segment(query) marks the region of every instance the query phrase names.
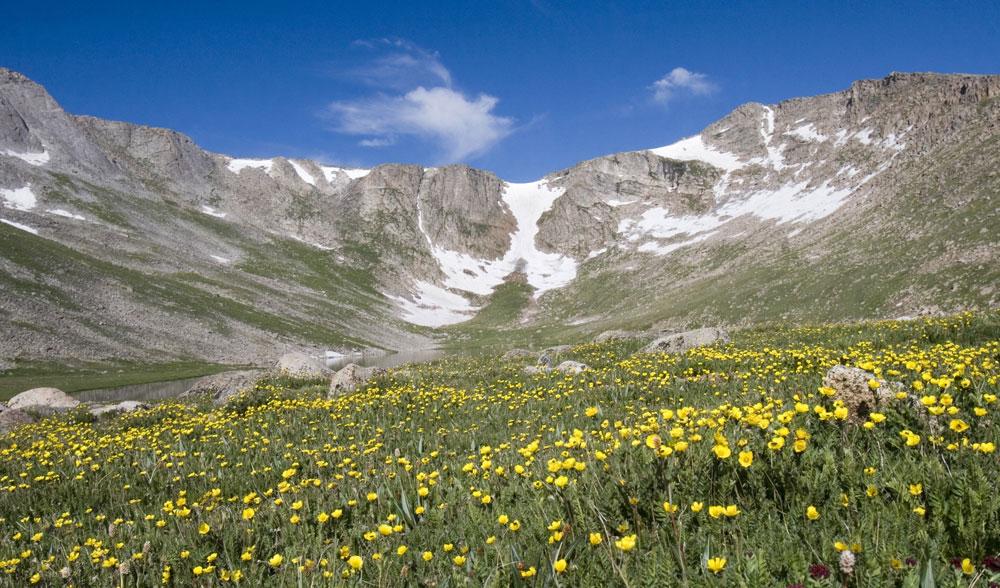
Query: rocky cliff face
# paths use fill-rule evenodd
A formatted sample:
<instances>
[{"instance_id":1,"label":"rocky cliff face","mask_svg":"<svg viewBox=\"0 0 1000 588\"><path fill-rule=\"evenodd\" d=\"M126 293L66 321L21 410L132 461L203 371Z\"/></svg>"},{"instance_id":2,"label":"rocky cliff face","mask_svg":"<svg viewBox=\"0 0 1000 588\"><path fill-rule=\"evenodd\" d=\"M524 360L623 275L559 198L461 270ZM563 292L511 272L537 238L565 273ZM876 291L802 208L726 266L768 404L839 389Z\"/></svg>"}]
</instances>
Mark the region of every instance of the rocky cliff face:
<instances>
[{"instance_id":1,"label":"rocky cliff face","mask_svg":"<svg viewBox=\"0 0 1000 588\"><path fill-rule=\"evenodd\" d=\"M0 316L4 329L0 358L157 359L266 360L285 347L427 346L433 338L474 336L483 325L566 338L615 327L771 320L856 318L997 305L997 198L1000 188L1000 76L901 74L857 82L842 92L766 105L747 103L691 138L664 147L599 157L527 184L508 184L491 173L461 165L432 168L391 164L364 171L287 158L241 159L207 152L175 131L66 114L41 86L14 72L0 69ZM441 333L426 329L454 324Z\"/></svg>"}]
</instances>

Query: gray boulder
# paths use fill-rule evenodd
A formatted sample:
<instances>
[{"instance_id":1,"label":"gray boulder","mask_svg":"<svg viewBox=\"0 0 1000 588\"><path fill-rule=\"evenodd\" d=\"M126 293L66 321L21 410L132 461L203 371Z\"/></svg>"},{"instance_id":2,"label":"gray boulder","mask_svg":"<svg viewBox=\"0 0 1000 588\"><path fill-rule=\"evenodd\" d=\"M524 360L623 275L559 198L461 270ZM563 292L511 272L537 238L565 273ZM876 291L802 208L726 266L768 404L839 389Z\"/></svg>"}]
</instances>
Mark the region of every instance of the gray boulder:
<instances>
[{"instance_id":1,"label":"gray boulder","mask_svg":"<svg viewBox=\"0 0 1000 588\"><path fill-rule=\"evenodd\" d=\"M547 374L553 370L549 367L544 365L528 365L521 370L524 375L532 376L542 374Z\"/></svg>"},{"instance_id":2,"label":"gray boulder","mask_svg":"<svg viewBox=\"0 0 1000 588\"><path fill-rule=\"evenodd\" d=\"M544 350L543 349L543 353L551 357L555 358L561 355L565 354L569 352L573 349L574 345L557 345L555 346L549 347Z\"/></svg>"},{"instance_id":3,"label":"gray boulder","mask_svg":"<svg viewBox=\"0 0 1000 588\"><path fill-rule=\"evenodd\" d=\"M641 350L645 353L681 353L690 349L729 341L729 337L725 330L717 328L702 328L657 338Z\"/></svg>"},{"instance_id":4,"label":"gray boulder","mask_svg":"<svg viewBox=\"0 0 1000 588\"><path fill-rule=\"evenodd\" d=\"M555 369L557 371L573 375L578 374L589 369L589 366L580 362L567 360L560 363Z\"/></svg>"},{"instance_id":5,"label":"gray boulder","mask_svg":"<svg viewBox=\"0 0 1000 588\"><path fill-rule=\"evenodd\" d=\"M618 330L609 330L601 333L594 338L593 343L601 343L613 341L635 339L639 337L638 334L630 331Z\"/></svg>"},{"instance_id":6,"label":"gray boulder","mask_svg":"<svg viewBox=\"0 0 1000 588\"><path fill-rule=\"evenodd\" d=\"M385 370L381 368L371 367L363 367L352 363L345 366L333 375L330 382L329 391L328 395L333 396L344 393L353 391L365 383L372 378L384 374Z\"/></svg>"},{"instance_id":7,"label":"gray boulder","mask_svg":"<svg viewBox=\"0 0 1000 588\"><path fill-rule=\"evenodd\" d=\"M216 404L223 404L240 392L247 389L252 389L263 374L260 370L241 370L209 375L198 380L185 392L180 396L185 397L202 394L211 395Z\"/></svg>"},{"instance_id":8,"label":"gray boulder","mask_svg":"<svg viewBox=\"0 0 1000 588\"><path fill-rule=\"evenodd\" d=\"M43 387L28 390L13 397L8 403L8 409L16 409L23 410L27 409L59 412L71 410L79 406L80 402L59 389Z\"/></svg>"},{"instance_id":9,"label":"gray boulder","mask_svg":"<svg viewBox=\"0 0 1000 588\"><path fill-rule=\"evenodd\" d=\"M274 371L283 374L302 379L322 378L330 375L330 370L320 361L314 358L299 352L292 352L284 354L274 365Z\"/></svg>"},{"instance_id":10,"label":"gray boulder","mask_svg":"<svg viewBox=\"0 0 1000 588\"><path fill-rule=\"evenodd\" d=\"M518 349L512 349L508 351L501 356L501 359L508 361L512 360L516 360L528 358L532 358L536 356L535 352L529 350L517 348Z\"/></svg>"},{"instance_id":11,"label":"gray boulder","mask_svg":"<svg viewBox=\"0 0 1000 588\"><path fill-rule=\"evenodd\" d=\"M115 404L94 406L90 408L90 412L93 416L98 417L128 413L140 410L145 410L151 407L149 404L132 400L127 400Z\"/></svg>"},{"instance_id":12,"label":"gray boulder","mask_svg":"<svg viewBox=\"0 0 1000 588\"><path fill-rule=\"evenodd\" d=\"M35 422L37 419L33 416L19 409L6 408L0 412L0 433L6 433L20 426Z\"/></svg>"},{"instance_id":13,"label":"gray boulder","mask_svg":"<svg viewBox=\"0 0 1000 588\"><path fill-rule=\"evenodd\" d=\"M849 410L849 420L856 422L864 421L878 406L895 398L896 393L904 389L902 384L897 382L889 382L871 373L856 367L851 367L838 364L829 369L823 380L823 386L828 387L834 390L834 398L841 400ZM870 380L877 382L878 386L873 390L869 384Z\"/></svg>"}]
</instances>

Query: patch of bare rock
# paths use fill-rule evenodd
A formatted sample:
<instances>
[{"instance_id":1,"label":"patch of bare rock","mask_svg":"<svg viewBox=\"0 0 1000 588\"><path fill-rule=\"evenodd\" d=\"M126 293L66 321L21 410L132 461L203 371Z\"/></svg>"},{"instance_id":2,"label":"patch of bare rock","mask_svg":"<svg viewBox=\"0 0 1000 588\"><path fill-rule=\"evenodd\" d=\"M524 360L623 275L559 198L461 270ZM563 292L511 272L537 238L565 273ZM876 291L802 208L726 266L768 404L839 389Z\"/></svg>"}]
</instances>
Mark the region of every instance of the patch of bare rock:
<instances>
[{"instance_id":1,"label":"patch of bare rock","mask_svg":"<svg viewBox=\"0 0 1000 588\"><path fill-rule=\"evenodd\" d=\"M341 394L353 391L364 384L372 378L384 374L386 370L374 367L364 367L351 363L343 367L332 376L329 387L328 395L332 397Z\"/></svg>"},{"instance_id":2,"label":"patch of bare rock","mask_svg":"<svg viewBox=\"0 0 1000 588\"><path fill-rule=\"evenodd\" d=\"M669 335L657 338L643 348L642 353L681 353L694 348L715 344L729 342L729 334L724 330L719 328L712 327L697 329Z\"/></svg>"}]
</instances>

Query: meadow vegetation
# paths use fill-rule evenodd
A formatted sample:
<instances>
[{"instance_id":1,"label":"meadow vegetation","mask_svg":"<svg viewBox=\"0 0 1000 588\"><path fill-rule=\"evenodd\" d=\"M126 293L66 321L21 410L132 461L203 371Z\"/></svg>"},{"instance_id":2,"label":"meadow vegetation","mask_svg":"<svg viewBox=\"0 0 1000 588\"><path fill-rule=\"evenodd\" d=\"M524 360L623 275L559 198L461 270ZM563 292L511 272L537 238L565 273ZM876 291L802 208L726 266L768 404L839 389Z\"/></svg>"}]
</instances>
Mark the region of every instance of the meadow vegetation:
<instances>
[{"instance_id":1,"label":"meadow vegetation","mask_svg":"<svg viewBox=\"0 0 1000 588\"><path fill-rule=\"evenodd\" d=\"M996 445L1000 440L1000 320L993 313L911 321L753 329L733 334L733 343L691 350L681 355L636 354L640 343L629 341L578 345L570 355L592 368L578 375L523 375L523 365L490 357L451 358L398 368L351 394L326 399L324 385L265 381L224 406L175 401L103 422L71 413L22 427L0 438L0 581L9 585L142 586L210 586L235 583L251 586L914 586L990 586L1000 581L1000 474ZM827 370L840 363L871 371L871 387L900 383L891 399L867 415L852 414L821 381Z\"/></svg>"}]
</instances>

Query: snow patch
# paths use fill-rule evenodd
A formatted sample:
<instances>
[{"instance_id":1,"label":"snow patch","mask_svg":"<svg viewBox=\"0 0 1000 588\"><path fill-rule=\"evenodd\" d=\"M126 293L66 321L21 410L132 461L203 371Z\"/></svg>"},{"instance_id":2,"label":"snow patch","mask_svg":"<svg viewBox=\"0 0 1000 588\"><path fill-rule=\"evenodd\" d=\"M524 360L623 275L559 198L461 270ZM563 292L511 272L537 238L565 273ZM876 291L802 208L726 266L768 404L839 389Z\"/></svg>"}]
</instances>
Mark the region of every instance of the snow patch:
<instances>
[{"instance_id":1,"label":"snow patch","mask_svg":"<svg viewBox=\"0 0 1000 588\"><path fill-rule=\"evenodd\" d=\"M206 205L202 205L201 209L200 209L202 213L218 218L226 218L226 213L219 211L213 207Z\"/></svg>"},{"instance_id":2,"label":"snow patch","mask_svg":"<svg viewBox=\"0 0 1000 588\"><path fill-rule=\"evenodd\" d=\"M866 128L854 133L853 138L865 145L870 145L873 143L873 139L871 137L874 131L874 130L870 128Z\"/></svg>"},{"instance_id":3,"label":"snow patch","mask_svg":"<svg viewBox=\"0 0 1000 588\"><path fill-rule=\"evenodd\" d=\"M775 118L774 111L769 107L763 106L764 115L761 122L760 132L764 146L767 152L767 158L757 158L752 162L756 163L767 164L779 171L785 167L784 160L782 153L785 147L783 143L776 147L772 147L772 142L775 125Z\"/></svg>"},{"instance_id":4,"label":"snow patch","mask_svg":"<svg viewBox=\"0 0 1000 588\"><path fill-rule=\"evenodd\" d=\"M788 222L809 222L824 218L838 209L855 188L834 189L830 184L830 179L810 190L807 182L785 185L773 190L763 190L752 193L745 199L728 203L719 210L718 214L722 216L736 217L749 214L767 220L776 220L778 225Z\"/></svg>"},{"instance_id":5,"label":"snow patch","mask_svg":"<svg viewBox=\"0 0 1000 588\"><path fill-rule=\"evenodd\" d=\"M835 135L834 147L839 147L847 143L848 137L848 131L845 129L840 129Z\"/></svg>"},{"instance_id":6,"label":"snow patch","mask_svg":"<svg viewBox=\"0 0 1000 588\"><path fill-rule=\"evenodd\" d=\"M297 235L293 234L287 235L294 240L301 242L314 247L321 250L328 251L333 250L333 248L317 243L309 241ZM340 258L337 258L342 261L344 261Z\"/></svg>"},{"instance_id":7,"label":"snow patch","mask_svg":"<svg viewBox=\"0 0 1000 588\"><path fill-rule=\"evenodd\" d=\"M2 154L17 158L31 165L38 166L44 165L50 161L50 156L47 150L45 150L39 153L35 152L17 152L10 150L5 150Z\"/></svg>"},{"instance_id":8,"label":"snow patch","mask_svg":"<svg viewBox=\"0 0 1000 588\"><path fill-rule=\"evenodd\" d=\"M315 186L316 184L315 178L301 164L294 162L296 161L289 160L289 164L291 165L298 176L305 182L311 185Z\"/></svg>"},{"instance_id":9,"label":"snow patch","mask_svg":"<svg viewBox=\"0 0 1000 588\"><path fill-rule=\"evenodd\" d=\"M13 221L5 219L0 219L0 223L1 222L8 225L23 231L25 231L38 236L38 230L26 225Z\"/></svg>"},{"instance_id":10,"label":"snow patch","mask_svg":"<svg viewBox=\"0 0 1000 588\"><path fill-rule=\"evenodd\" d=\"M37 204L37 200L29 184L21 188L15 189L0 189L0 200L2 200L5 207L23 211L29 211L35 208Z\"/></svg>"},{"instance_id":11,"label":"snow patch","mask_svg":"<svg viewBox=\"0 0 1000 588\"><path fill-rule=\"evenodd\" d=\"M645 252L654 253L658 255L665 255L683 247L705 240L715 234L715 231L711 231L680 242L665 244L660 244L654 241L645 242L637 248L638 251Z\"/></svg>"},{"instance_id":12,"label":"snow patch","mask_svg":"<svg viewBox=\"0 0 1000 588\"><path fill-rule=\"evenodd\" d=\"M714 230L725 221L713 215L695 216L672 216L666 208L655 207L645 211L638 221L627 219L620 222L618 229L619 233L626 235L628 240L634 242L646 237L652 237L658 239L668 239L687 234L694 234Z\"/></svg>"},{"instance_id":13,"label":"snow patch","mask_svg":"<svg viewBox=\"0 0 1000 588\"><path fill-rule=\"evenodd\" d=\"M386 295L391 300L395 301L402 311L402 319L413 324L430 327L439 327L469 320L478 308L473 306L467 299L460 295L425 281L417 281L414 286L416 290L411 299L399 296Z\"/></svg>"},{"instance_id":14,"label":"snow patch","mask_svg":"<svg viewBox=\"0 0 1000 588\"><path fill-rule=\"evenodd\" d=\"M906 143L900 141L902 135L897 136L895 133L890 133L878 144L882 149L894 150L898 152L902 151L906 148Z\"/></svg>"},{"instance_id":15,"label":"snow patch","mask_svg":"<svg viewBox=\"0 0 1000 588\"><path fill-rule=\"evenodd\" d=\"M734 171L746 166L736 155L718 150L705 143L700 134L680 140L673 144L649 150L651 152L659 156L671 159L685 161L700 161L727 171Z\"/></svg>"},{"instance_id":16,"label":"snow patch","mask_svg":"<svg viewBox=\"0 0 1000 588\"><path fill-rule=\"evenodd\" d=\"M808 123L808 124L800 126L790 131L783 133L785 135L794 136L806 141L820 142L824 142L828 140L827 136L822 134L817 131L812 123Z\"/></svg>"},{"instance_id":17,"label":"snow patch","mask_svg":"<svg viewBox=\"0 0 1000 588\"><path fill-rule=\"evenodd\" d=\"M344 168L328 166L319 166L324 175L328 183L335 183L338 174L346 175L351 180L356 180L369 174L372 170L353 168Z\"/></svg>"},{"instance_id":18,"label":"snow patch","mask_svg":"<svg viewBox=\"0 0 1000 588\"><path fill-rule=\"evenodd\" d=\"M349 178L353 180L361 178L367 176L371 170L365 169L350 168L346 168L342 170Z\"/></svg>"},{"instance_id":19,"label":"snow patch","mask_svg":"<svg viewBox=\"0 0 1000 588\"><path fill-rule=\"evenodd\" d=\"M49 209L47 212L55 215L75 220L85 221L87 219L80 215L72 213L68 211L61 209Z\"/></svg>"},{"instance_id":20,"label":"snow patch","mask_svg":"<svg viewBox=\"0 0 1000 588\"><path fill-rule=\"evenodd\" d=\"M598 257L602 255L608 251L608 247L605 247L600 249L590 252L586 258L586 260L590 260Z\"/></svg>"},{"instance_id":21,"label":"snow patch","mask_svg":"<svg viewBox=\"0 0 1000 588\"><path fill-rule=\"evenodd\" d=\"M637 247L638 251L665 255L680 248L705 240L714 235L721 226L733 219L748 215L764 220L775 220L776 224L810 222L824 218L837 210L854 191L882 170L880 169L854 186L843 188L834 188L829 180L811 188L808 181L787 184L774 189L759 190L729 201L712 214L697 216L688 215L674 216L665 208L652 208L644 212L639 219L625 219L619 224L618 231L630 242L644 241ZM682 240L664 244L658 241L678 239Z\"/></svg>"},{"instance_id":22,"label":"snow patch","mask_svg":"<svg viewBox=\"0 0 1000 588\"><path fill-rule=\"evenodd\" d=\"M418 199L418 225L445 276L444 283L447 287L482 295L489 295L512 271L521 270L526 274L528 283L535 288L536 298L548 290L563 287L575 278L578 263L572 258L555 253L539 251L535 242L540 218L565 191L560 188L552 189L545 180L521 184L507 183L501 197L517 221L517 229L511 236L511 246L501 259L480 259L465 253L445 249L434 244L424 228L422 208Z\"/></svg>"},{"instance_id":23,"label":"snow patch","mask_svg":"<svg viewBox=\"0 0 1000 588\"><path fill-rule=\"evenodd\" d=\"M615 207L619 207L639 202L639 200L633 200L623 201L615 199L610 199L605 202L608 206Z\"/></svg>"},{"instance_id":24,"label":"snow patch","mask_svg":"<svg viewBox=\"0 0 1000 588\"><path fill-rule=\"evenodd\" d=\"M852 165L845 165L836 172L835 176L846 175L849 179L861 172Z\"/></svg>"},{"instance_id":25,"label":"snow patch","mask_svg":"<svg viewBox=\"0 0 1000 588\"><path fill-rule=\"evenodd\" d=\"M263 169L266 173L270 174L273 164L273 159L230 159L227 163L227 168L232 172L238 174L244 169L251 168Z\"/></svg>"},{"instance_id":26,"label":"snow patch","mask_svg":"<svg viewBox=\"0 0 1000 588\"><path fill-rule=\"evenodd\" d=\"M232 260L227 258L215 255L210 255L211 258L217 262L223 264L227 264L231 263Z\"/></svg>"}]
</instances>

